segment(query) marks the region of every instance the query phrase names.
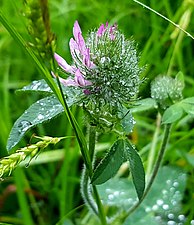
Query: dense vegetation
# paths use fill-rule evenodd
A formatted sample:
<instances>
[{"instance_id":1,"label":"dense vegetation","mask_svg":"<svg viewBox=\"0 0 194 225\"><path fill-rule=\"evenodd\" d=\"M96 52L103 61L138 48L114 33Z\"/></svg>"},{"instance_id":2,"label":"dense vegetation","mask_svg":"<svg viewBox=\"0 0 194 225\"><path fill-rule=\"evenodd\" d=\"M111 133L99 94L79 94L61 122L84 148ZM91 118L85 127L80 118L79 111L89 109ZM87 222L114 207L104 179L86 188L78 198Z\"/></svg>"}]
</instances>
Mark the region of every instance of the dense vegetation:
<instances>
[{"instance_id":1,"label":"dense vegetation","mask_svg":"<svg viewBox=\"0 0 194 225\"><path fill-rule=\"evenodd\" d=\"M97 1L93 0L86 1L82 0L49 0L50 26L56 46L56 51L71 63L71 58L68 43L72 35L72 29L74 22L78 20L85 37L89 31L107 21L111 24L117 23L120 30L125 34L126 38L132 37L136 41L138 50L140 54L140 62L142 66L146 65L142 75L145 79L140 89L139 98L142 99L150 97L150 84L155 77L160 74L174 77L179 71L183 72L185 85L183 92L184 98L193 97L194 93L193 39L162 18L130 0ZM54 146L50 146L37 157L30 162L26 161L11 174L11 176L1 181L0 186L0 222L8 224L22 224L26 225L37 224L41 225L64 224L99 224L95 217L89 213L83 202L80 192L80 179L83 162L76 139L72 138L65 140ZM181 118L173 124L169 141L161 169L152 190L139 208L128 218L124 224L169 224L194 224L194 210L193 206L194 198L193 188L194 184L194 120L193 116L194 110L189 114L183 114ZM0 157L7 156L6 146L10 131L15 121L29 106L42 97L41 94L20 93L16 91L34 80L39 80L43 78L29 56L11 36L0 23L0 147ZM164 128L160 123L161 119L156 109L134 113L136 122L133 132L129 137L133 144L135 144L143 162L146 174L150 175L160 146ZM123 164L115 178L99 186L99 192L106 207L107 214L112 217L120 207L127 208L131 206L136 197L128 175L127 165ZM179 25L190 33L194 35L193 1L184 0L172 1L164 0L159 2L154 0L143 2ZM10 24L12 24L25 40L27 45L34 42L33 38L28 32L34 25L27 16L29 7L21 1L0 0L0 7ZM32 135L58 137L75 135L74 134L64 113L47 123L41 124L29 131L15 149L21 148L34 142ZM108 148L112 145L115 135L108 133L98 137L98 142L96 146L98 150L97 159L101 157ZM87 130L82 110L77 107L72 107L72 111L82 128L85 135L87 135ZM30 166L25 166L29 162Z\"/></svg>"}]
</instances>

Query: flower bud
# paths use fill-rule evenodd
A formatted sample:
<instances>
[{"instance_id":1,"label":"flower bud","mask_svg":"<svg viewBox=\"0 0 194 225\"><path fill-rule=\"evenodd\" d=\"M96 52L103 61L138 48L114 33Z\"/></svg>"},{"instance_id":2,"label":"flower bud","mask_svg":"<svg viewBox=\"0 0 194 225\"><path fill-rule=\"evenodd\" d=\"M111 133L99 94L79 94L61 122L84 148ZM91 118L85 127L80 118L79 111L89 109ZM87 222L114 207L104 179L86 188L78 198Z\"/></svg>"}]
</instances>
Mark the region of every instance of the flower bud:
<instances>
[{"instance_id":1,"label":"flower bud","mask_svg":"<svg viewBox=\"0 0 194 225\"><path fill-rule=\"evenodd\" d=\"M173 78L169 76L163 76L159 75L161 76L156 77L154 81L152 82L151 87L151 97L156 100L156 101L161 108L164 109L168 107L178 101L182 99L182 91L184 87L184 84L182 80L177 76L174 78Z\"/></svg>"}]
</instances>

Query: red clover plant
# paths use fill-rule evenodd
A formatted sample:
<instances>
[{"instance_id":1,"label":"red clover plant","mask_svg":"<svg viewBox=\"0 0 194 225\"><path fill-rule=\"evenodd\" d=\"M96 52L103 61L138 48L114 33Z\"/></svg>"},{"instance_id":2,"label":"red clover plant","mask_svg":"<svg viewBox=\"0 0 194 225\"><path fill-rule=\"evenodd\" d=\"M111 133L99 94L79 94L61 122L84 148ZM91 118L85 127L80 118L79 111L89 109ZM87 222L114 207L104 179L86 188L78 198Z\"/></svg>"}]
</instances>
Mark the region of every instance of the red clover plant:
<instances>
[{"instance_id":1,"label":"red clover plant","mask_svg":"<svg viewBox=\"0 0 194 225\"><path fill-rule=\"evenodd\" d=\"M166 76L160 76L153 81L151 85L151 98L143 101L137 99L139 87L142 82L140 75L143 69L139 65L139 58L134 41L126 39L124 35L120 32L117 25L102 24L99 28L89 33L86 39L83 38L81 29L77 20L74 24L73 29L73 38L71 38L69 43L72 60L72 65L70 65L60 56L56 53L53 54L56 61L64 73L63 79L58 77L58 70L54 71L52 63L49 69L52 68L52 76L46 67L38 62L42 62L38 57L31 49L26 47L25 42L22 38L7 22L1 14L0 20L11 34L24 48L32 58L43 75L45 80L34 81L29 85L23 88L21 91L41 92L48 95L48 96L38 101L31 106L24 113L15 123L11 131L7 146L9 151L18 143L28 130L37 125L51 119L61 113L65 112L75 132L85 164L82 175L81 184L81 192L84 200L91 211L98 216L102 224L105 225L109 222L116 224L123 222L141 203L144 199L149 191L155 178L162 160L169 136L171 124L181 118L183 112L189 113L192 109L194 98L182 99L182 92L184 85L183 80L180 74L174 79ZM132 114L133 108L137 108L146 103L148 109L156 107L162 115L162 121L165 126L164 136L156 163L150 179L145 189L145 175L143 165L140 157L134 146L129 140L128 135L133 130L134 120ZM133 182L139 201L130 209L113 218L109 218L106 214L96 186L105 182L114 176L125 161L128 161ZM41 148L45 148L48 144L57 142L62 139L53 139L45 136L41 142L21 149L10 155L0 161L0 177L4 177L7 173L9 175L16 166L30 154L32 158ZM115 132L117 137L111 148L98 164L95 160L96 151L95 147L96 139L96 132L102 133L107 132ZM75 104L83 108L88 120L85 124L89 126L89 137L88 143L79 125L70 110L69 107ZM57 84L53 78L57 78ZM52 47L48 50L53 52Z\"/></svg>"}]
</instances>

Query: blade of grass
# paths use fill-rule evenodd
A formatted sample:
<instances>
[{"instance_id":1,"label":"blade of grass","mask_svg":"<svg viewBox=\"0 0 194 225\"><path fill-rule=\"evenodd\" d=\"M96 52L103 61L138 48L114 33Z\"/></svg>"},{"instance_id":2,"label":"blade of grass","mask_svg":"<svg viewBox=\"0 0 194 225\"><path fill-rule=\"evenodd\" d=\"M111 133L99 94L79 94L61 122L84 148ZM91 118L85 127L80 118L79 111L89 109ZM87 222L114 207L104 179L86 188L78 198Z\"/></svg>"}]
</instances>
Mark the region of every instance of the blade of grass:
<instances>
[{"instance_id":1,"label":"blade of grass","mask_svg":"<svg viewBox=\"0 0 194 225\"><path fill-rule=\"evenodd\" d=\"M47 82L50 87L58 98L61 103L63 106L67 117L75 132L80 148L83 158L87 168L91 177L92 173L92 167L91 162L87 148L87 144L84 135L81 130L78 124L73 115L69 109L66 102L65 97L62 91L61 85L59 81L58 76L55 77L57 77L58 87L57 85L54 81L50 73L48 70L40 61L29 46L28 46L24 40L21 36L7 20L4 16L2 12L0 10L0 20L3 25L11 35L28 54L32 59L36 66L43 76Z\"/></svg>"},{"instance_id":2,"label":"blade of grass","mask_svg":"<svg viewBox=\"0 0 194 225\"><path fill-rule=\"evenodd\" d=\"M149 10L159 16L167 21L179 29L183 32L188 36L193 39L194 39L194 37L188 32L181 27L180 26L180 25L175 23L163 15L159 13L153 9L146 5L136 0L133 0L133 1Z\"/></svg>"},{"instance_id":3,"label":"blade of grass","mask_svg":"<svg viewBox=\"0 0 194 225\"><path fill-rule=\"evenodd\" d=\"M62 97L59 90L57 86L53 80L51 75L47 68L43 65L32 50L30 46L26 44L26 43L22 37L15 29L7 20L4 16L2 12L0 10L0 20L3 25L7 30L13 38L27 53L32 59L40 73L42 74L50 87L59 99L61 103L62 101Z\"/></svg>"},{"instance_id":4,"label":"blade of grass","mask_svg":"<svg viewBox=\"0 0 194 225\"><path fill-rule=\"evenodd\" d=\"M23 224L34 225L34 224L30 210L30 208L27 200L26 195L24 191L25 187L25 176L21 168L18 167L17 170L14 171L14 176L17 189L17 194L20 207L22 214L23 220Z\"/></svg>"}]
</instances>

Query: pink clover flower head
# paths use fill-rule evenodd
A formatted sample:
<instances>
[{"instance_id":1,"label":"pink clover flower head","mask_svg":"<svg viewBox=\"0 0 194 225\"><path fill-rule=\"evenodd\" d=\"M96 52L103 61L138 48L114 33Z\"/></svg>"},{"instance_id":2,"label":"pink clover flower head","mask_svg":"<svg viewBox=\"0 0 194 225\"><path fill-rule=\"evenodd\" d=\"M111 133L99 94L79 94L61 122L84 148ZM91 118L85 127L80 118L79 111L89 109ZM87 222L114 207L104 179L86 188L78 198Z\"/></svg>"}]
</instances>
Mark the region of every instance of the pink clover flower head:
<instances>
[{"instance_id":1,"label":"pink clover flower head","mask_svg":"<svg viewBox=\"0 0 194 225\"><path fill-rule=\"evenodd\" d=\"M107 104L112 107L115 107L116 105L129 102L137 95L141 81L139 74L143 71L139 66L139 58L136 50L134 40L126 40L123 34L118 29L116 24L109 26L108 22L99 26L99 28L90 32L85 40L84 39L78 21L75 21L73 28L73 36L69 42L70 50L73 62L71 66L60 56L56 52L54 56L59 66L65 72L70 76L66 79L59 79L65 86L73 86L82 89L84 98L86 104L93 103L91 104L102 105Z\"/></svg>"}]
</instances>

